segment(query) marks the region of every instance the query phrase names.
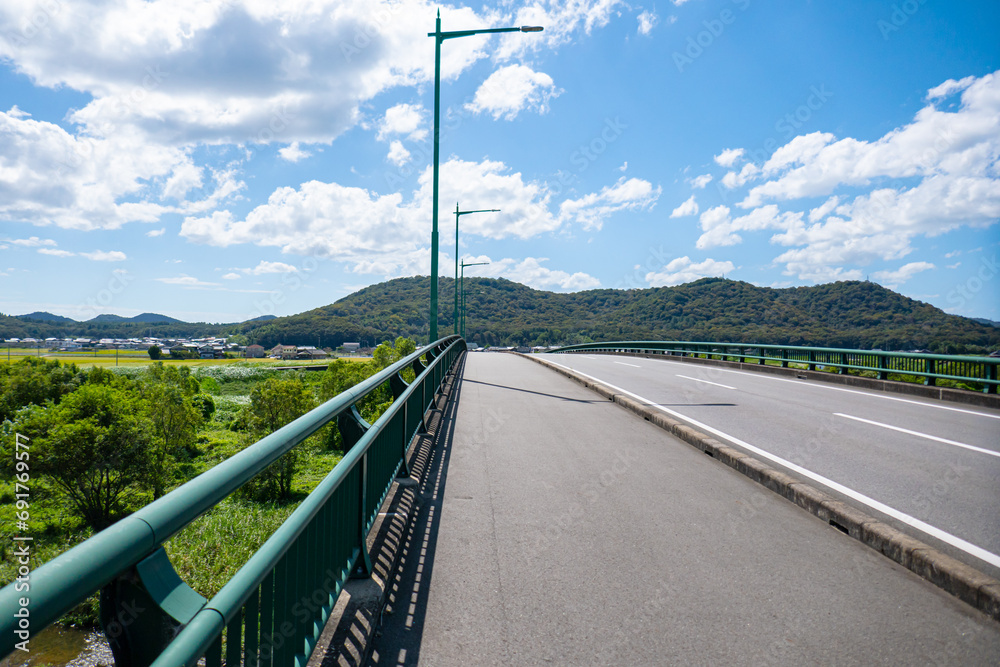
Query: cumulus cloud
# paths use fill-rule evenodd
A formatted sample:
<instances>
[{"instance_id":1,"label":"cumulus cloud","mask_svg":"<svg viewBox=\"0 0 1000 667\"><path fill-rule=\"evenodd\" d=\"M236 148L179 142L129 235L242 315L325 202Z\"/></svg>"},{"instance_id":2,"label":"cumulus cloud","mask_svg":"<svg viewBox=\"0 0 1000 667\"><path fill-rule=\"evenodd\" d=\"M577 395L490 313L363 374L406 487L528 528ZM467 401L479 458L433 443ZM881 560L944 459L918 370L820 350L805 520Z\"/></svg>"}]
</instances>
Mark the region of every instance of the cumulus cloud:
<instances>
[{"instance_id":1,"label":"cumulus cloud","mask_svg":"<svg viewBox=\"0 0 1000 667\"><path fill-rule=\"evenodd\" d=\"M40 254L48 255L58 257L66 257L75 256L75 253L69 251L58 249L43 247L44 248L39 248L37 252Z\"/></svg>"},{"instance_id":2,"label":"cumulus cloud","mask_svg":"<svg viewBox=\"0 0 1000 667\"><path fill-rule=\"evenodd\" d=\"M542 266L550 259L528 257L521 260L509 258L494 260L487 256L483 255L478 257L462 259L467 262L486 262L488 265L466 268L466 275L474 275L494 277L501 277L539 289L563 291L578 291L600 287L600 280L584 272L569 272Z\"/></svg>"},{"instance_id":3,"label":"cumulus cloud","mask_svg":"<svg viewBox=\"0 0 1000 667\"><path fill-rule=\"evenodd\" d=\"M918 273L936 268L934 264L923 261L918 262L911 262L904 265L895 270L891 270L875 272L872 276L875 280L884 286L891 289L895 289Z\"/></svg>"},{"instance_id":4,"label":"cumulus cloud","mask_svg":"<svg viewBox=\"0 0 1000 667\"><path fill-rule=\"evenodd\" d=\"M713 180L713 176L710 174L704 174L694 178L689 181L693 189L703 189Z\"/></svg>"},{"instance_id":5,"label":"cumulus cloud","mask_svg":"<svg viewBox=\"0 0 1000 667\"><path fill-rule=\"evenodd\" d=\"M281 158L287 161L294 163L311 156L311 152L302 149L299 142L295 141L289 145L278 150L278 152Z\"/></svg>"},{"instance_id":6,"label":"cumulus cloud","mask_svg":"<svg viewBox=\"0 0 1000 667\"><path fill-rule=\"evenodd\" d=\"M531 110L546 114L551 99L559 95L563 91L556 89L552 77L542 72L537 72L524 65L516 64L502 67L493 72L481 85L476 92L472 101L466 104L465 108L475 113L489 113L496 119L513 120L522 110Z\"/></svg>"},{"instance_id":7,"label":"cumulus cloud","mask_svg":"<svg viewBox=\"0 0 1000 667\"><path fill-rule=\"evenodd\" d=\"M166 229L161 227L160 229L156 229L148 231L145 235L149 237L153 238L161 236L165 233Z\"/></svg>"},{"instance_id":8,"label":"cumulus cloud","mask_svg":"<svg viewBox=\"0 0 1000 667\"><path fill-rule=\"evenodd\" d=\"M390 149L386 158L389 162L397 166L402 166L411 160L411 154L404 146L400 140L393 140L390 145Z\"/></svg>"},{"instance_id":9,"label":"cumulus cloud","mask_svg":"<svg viewBox=\"0 0 1000 667\"><path fill-rule=\"evenodd\" d=\"M194 288L215 287L219 286L219 283L207 282L185 274L172 277L156 278L155 280L162 283L170 285L176 285L188 288Z\"/></svg>"},{"instance_id":10,"label":"cumulus cloud","mask_svg":"<svg viewBox=\"0 0 1000 667\"><path fill-rule=\"evenodd\" d=\"M675 218L693 215L696 215L699 211L699 207L693 194L691 197L676 208L670 213L670 218Z\"/></svg>"},{"instance_id":11,"label":"cumulus cloud","mask_svg":"<svg viewBox=\"0 0 1000 667\"><path fill-rule=\"evenodd\" d=\"M732 262L709 259L699 262L694 262L687 256L674 259L666 264L661 271L647 273L645 277L650 287L672 286L681 284L707 277L719 277L731 272L736 268Z\"/></svg>"},{"instance_id":12,"label":"cumulus cloud","mask_svg":"<svg viewBox=\"0 0 1000 667\"><path fill-rule=\"evenodd\" d=\"M714 156L714 161L719 165L726 168L732 167L738 159L739 159L743 156L745 152L743 148L734 148L732 149L725 149L718 155Z\"/></svg>"},{"instance_id":13,"label":"cumulus cloud","mask_svg":"<svg viewBox=\"0 0 1000 667\"><path fill-rule=\"evenodd\" d=\"M615 185L603 188L600 193L593 193L575 200L566 200L560 206L560 218L574 221L582 225L585 230L600 230L605 219L613 213L624 210L639 210L651 208L655 203L663 189L659 187L654 188L650 182L637 178L626 179L622 177Z\"/></svg>"},{"instance_id":14,"label":"cumulus cloud","mask_svg":"<svg viewBox=\"0 0 1000 667\"><path fill-rule=\"evenodd\" d=\"M104 251L99 250L91 252L84 252L78 253L82 256L93 261L102 261L113 262L124 261L128 258L125 253L120 251Z\"/></svg>"},{"instance_id":15,"label":"cumulus cloud","mask_svg":"<svg viewBox=\"0 0 1000 667\"><path fill-rule=\"evenodd\" d=\"M57 244L53 239L41 239L35 235L26 239L14 239L9 242L20 246L27 247L57 246Z\"/></svg>"},{"instance_id":16,"label":"cumulus cloud","mask_svg":"<svg viewBox=\"0 0 1000 667\"><path fill-rule=\"evenodd\" d=\"M420 141L427 137L428 131L424 124L424 110L421 104L401 103L387 109L383 117L378 124L377 139L381 141L386 139L393 135L405 135L409 140Z\"/></svg>"},{"instance_id":17,"label":"cumulus cloud","mask_svg":"<svg viewBox=\"0 0 1000 667\"><path fill-rule=\"evenodd\" d=\"M233 272L225 274L221 277L226 280L237 280L242 277L239 273Z\"/></svg>"},{"instance_id":18,"label":"cumulus cloud","mask_svg":"<svg viewBox=\"0 0 1000 667\"><path fill-rule=\"evenodd\" d=\"M658 17L654 11L645 10L637 16L638 24L637 32L642 35L649 35L659 21Z\"/></svg>"}]
</instances>

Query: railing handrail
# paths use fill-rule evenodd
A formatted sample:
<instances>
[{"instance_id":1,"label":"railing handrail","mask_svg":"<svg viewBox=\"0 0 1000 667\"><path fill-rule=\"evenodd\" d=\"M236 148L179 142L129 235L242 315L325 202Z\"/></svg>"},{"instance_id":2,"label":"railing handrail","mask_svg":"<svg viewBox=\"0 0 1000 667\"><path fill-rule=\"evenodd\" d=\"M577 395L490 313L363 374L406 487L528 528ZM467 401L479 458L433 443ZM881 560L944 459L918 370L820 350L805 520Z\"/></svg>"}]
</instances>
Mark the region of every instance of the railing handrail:
<instances>
[{"instance_id":1,"label":"railing handrail","mask_svg":"<svg viewBox=\"0 0 1000 667\"><path fill-rule=\"evenodd\" d=\"M0 590L0 655L5 655L14 649L14 633L18 620L13 614L19 607L18 598L29 596L32 634L47 626L147 556L172 536L213 507L305 439L427 353L437 351L436 359L443 359L442 349L463 342L458 336L449 336L418 350L373 376L350 388L266 437L46 563L31 572L30 594L15 590L15 581ZM432 360L406 391L412 392L436 365ZM353 449L341 460L356 462L364 452L354 455ZM343 474L350 472L348 463Z\"/></svg>"},{"instance_id":2,"label":"railing handrail","mask_svg":"<svg viewBox=\"0 0 1000 667\"><path fill-rule=\"evenodd\" d=\"M979 383L987 393L996 393L999 384L998 373L1000 362L999 357L890 351L751 343L676 341L609 341L596 343L585 343L555 348L550 352L558 353L605 350L637 350L675 352L742 357L783 361L783 366L787 363L802 363L848 370L878 371L881 377L886 373L924 377L932 385L934 380L943 379ZM875 357L886 360L925 361L926 367L901 369L887 365L874 367L850 362L848 356ZM937 372L938 363L979 365L983 371L981 376L964 375L948 372ZM747 354L747 350L790 352L779 357ZM844 355L844 359L839 360L814 358L817 353L831 355ZM791 356L797 353L809 353L811 358L805 359Z\"/></svg>"},{"instance_id":3,"label":"railing handrail","mask_svg":"<svg viewBox=\"0 0 1000 667\"><path fill-rule=\"evenodd\" d=\"M828 347L751 343L716 342L708 341L610 341L597 343L585 343L559 347L549 351L557 353L579 349L591 349L603 347L613 347L647 345L694 345L728 347L747 349L752 348L781 350L782 349L809 351L875 355L879 356L922 359L932 359L944 361L963 361L984 362L995 365L1000 363L1000 357L995 357L972 355L949 355L934 353L904 352L880 350L864 350L856 348L832 348Z\"/></svg>"}]
</instances>

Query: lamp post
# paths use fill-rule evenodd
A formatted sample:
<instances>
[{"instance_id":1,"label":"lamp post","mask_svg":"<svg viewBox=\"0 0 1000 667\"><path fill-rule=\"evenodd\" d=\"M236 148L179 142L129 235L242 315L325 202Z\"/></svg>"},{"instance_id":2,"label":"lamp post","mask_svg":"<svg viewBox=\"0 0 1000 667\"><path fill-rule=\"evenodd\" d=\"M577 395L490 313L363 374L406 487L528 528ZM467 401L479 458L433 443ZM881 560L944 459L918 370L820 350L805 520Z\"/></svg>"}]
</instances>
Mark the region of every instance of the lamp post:
<instances>
[{"instance_id":1,"label":"lamp post","mask_svg":"<svg viewBox=\"0 0 1000 667\"><path fill-rule=\"evenodd\" d=\"M477 262L467 263L463 261L461 264L462 271L461 272L461 282L460 280L461 288L462 310L462 322L460 334L464 339L465 336L465 315L466 305L464 287L464 268L467 266L486 265L490 262Z\"/></svg>"},{"instance_id":2,"label":"lamp post","mask_svg":"<svg viewBox=\"0 0 1000 667\"><path fill-rule=\"evenodd\" d=\"M432 344L438 338L438 222L439 166L440 112L440 61L441 45L444 40L480 34L515 32L540 32L544 29L539 26L528 26L472 30L441 32L440 10L438 10L436 21L436 31L427 35L435 38L435 77L434 100L433 165L432 225L431 246L431 267L430 326L429 339Z\"/></svg>"},{"instance_id":3,"label":"lamp post","mask_svg":"<svg viewBox=\"0 0 1000 667\"><path fill-rule=\"evenodd\" d=\"M461 215L482 212L500 212L500 209L490 209L463 211L459 210L459 206L456 202L455 217L456 217L455 252L455 288L454 311L454 333L459 333L458 317L459 313L459 292L458 288L459 270L459 219Z\"/></svg>"}]
</instances>

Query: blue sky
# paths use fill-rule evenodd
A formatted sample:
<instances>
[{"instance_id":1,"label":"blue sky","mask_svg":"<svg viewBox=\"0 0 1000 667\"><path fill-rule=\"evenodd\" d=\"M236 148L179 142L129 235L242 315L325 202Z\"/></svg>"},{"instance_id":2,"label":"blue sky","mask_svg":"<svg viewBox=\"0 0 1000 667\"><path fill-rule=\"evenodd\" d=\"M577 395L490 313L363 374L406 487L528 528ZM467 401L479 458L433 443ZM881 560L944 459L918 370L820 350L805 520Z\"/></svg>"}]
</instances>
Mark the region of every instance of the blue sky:
<instances>
[{"instance_id":1,"label":"blue sky","mask_svg":"<svg viewBox=\"0 0 1000 667\"><path fill-rule=\"evenodd\" d=\"M1000 320L997 258L1000 240L1000 3L679 0L634 5L612 0L441 5L421 1L87 0L0 0L0 311L16 315L40 309L83 320L108 311L127 316L150 310L191 321L227 322L306 311L385 279L430 272L430 174L434 12L440 7L444 31L539 24L544 33L468 37L444 42L442 99L441 274L454 273L454 207L502 211L461 216L460 256L487 263L466 275L500 276L542 289L646 288L720 275L774 288L866 278L956 314Z\"/></svg>"}]
</instances>

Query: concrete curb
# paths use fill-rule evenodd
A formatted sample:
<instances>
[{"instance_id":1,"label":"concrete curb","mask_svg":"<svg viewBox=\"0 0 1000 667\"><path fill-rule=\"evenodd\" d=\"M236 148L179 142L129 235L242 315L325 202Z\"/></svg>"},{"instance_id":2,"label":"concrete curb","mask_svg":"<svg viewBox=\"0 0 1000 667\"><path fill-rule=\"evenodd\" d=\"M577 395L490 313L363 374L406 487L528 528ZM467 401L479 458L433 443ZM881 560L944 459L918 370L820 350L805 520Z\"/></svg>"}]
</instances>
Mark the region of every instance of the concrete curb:
<instances>
[{"instance_id":1,"label":"concrete curb","mask_svg":"<svg viewBox=\"0 0 1000 667\"><path fill-rule=\"evenodd\" d=\"M988 394L980 392L896 381L833 373L751 363L637 352L602 352L598 354L646 358L720 367L751 372L788 376L899 395L921 397L957 403L970 406L1000 409L1000 394Z\"/></svg>"},{"instance_id":2,"label":"concrete curb","mask_svg":"<svg viewBox=\"0 0 1000 667\"><path fill-rule=\"evenodd\" d=\"M726 445L664 414L651 405L614 392L611 388L533 355L522 355L581 384L659 427L787 499L850 536L858 540L996 620L1000 622L1000 581L911 537L818 489L769 466L753 456Z\"/></svg>"}]
</instances>

